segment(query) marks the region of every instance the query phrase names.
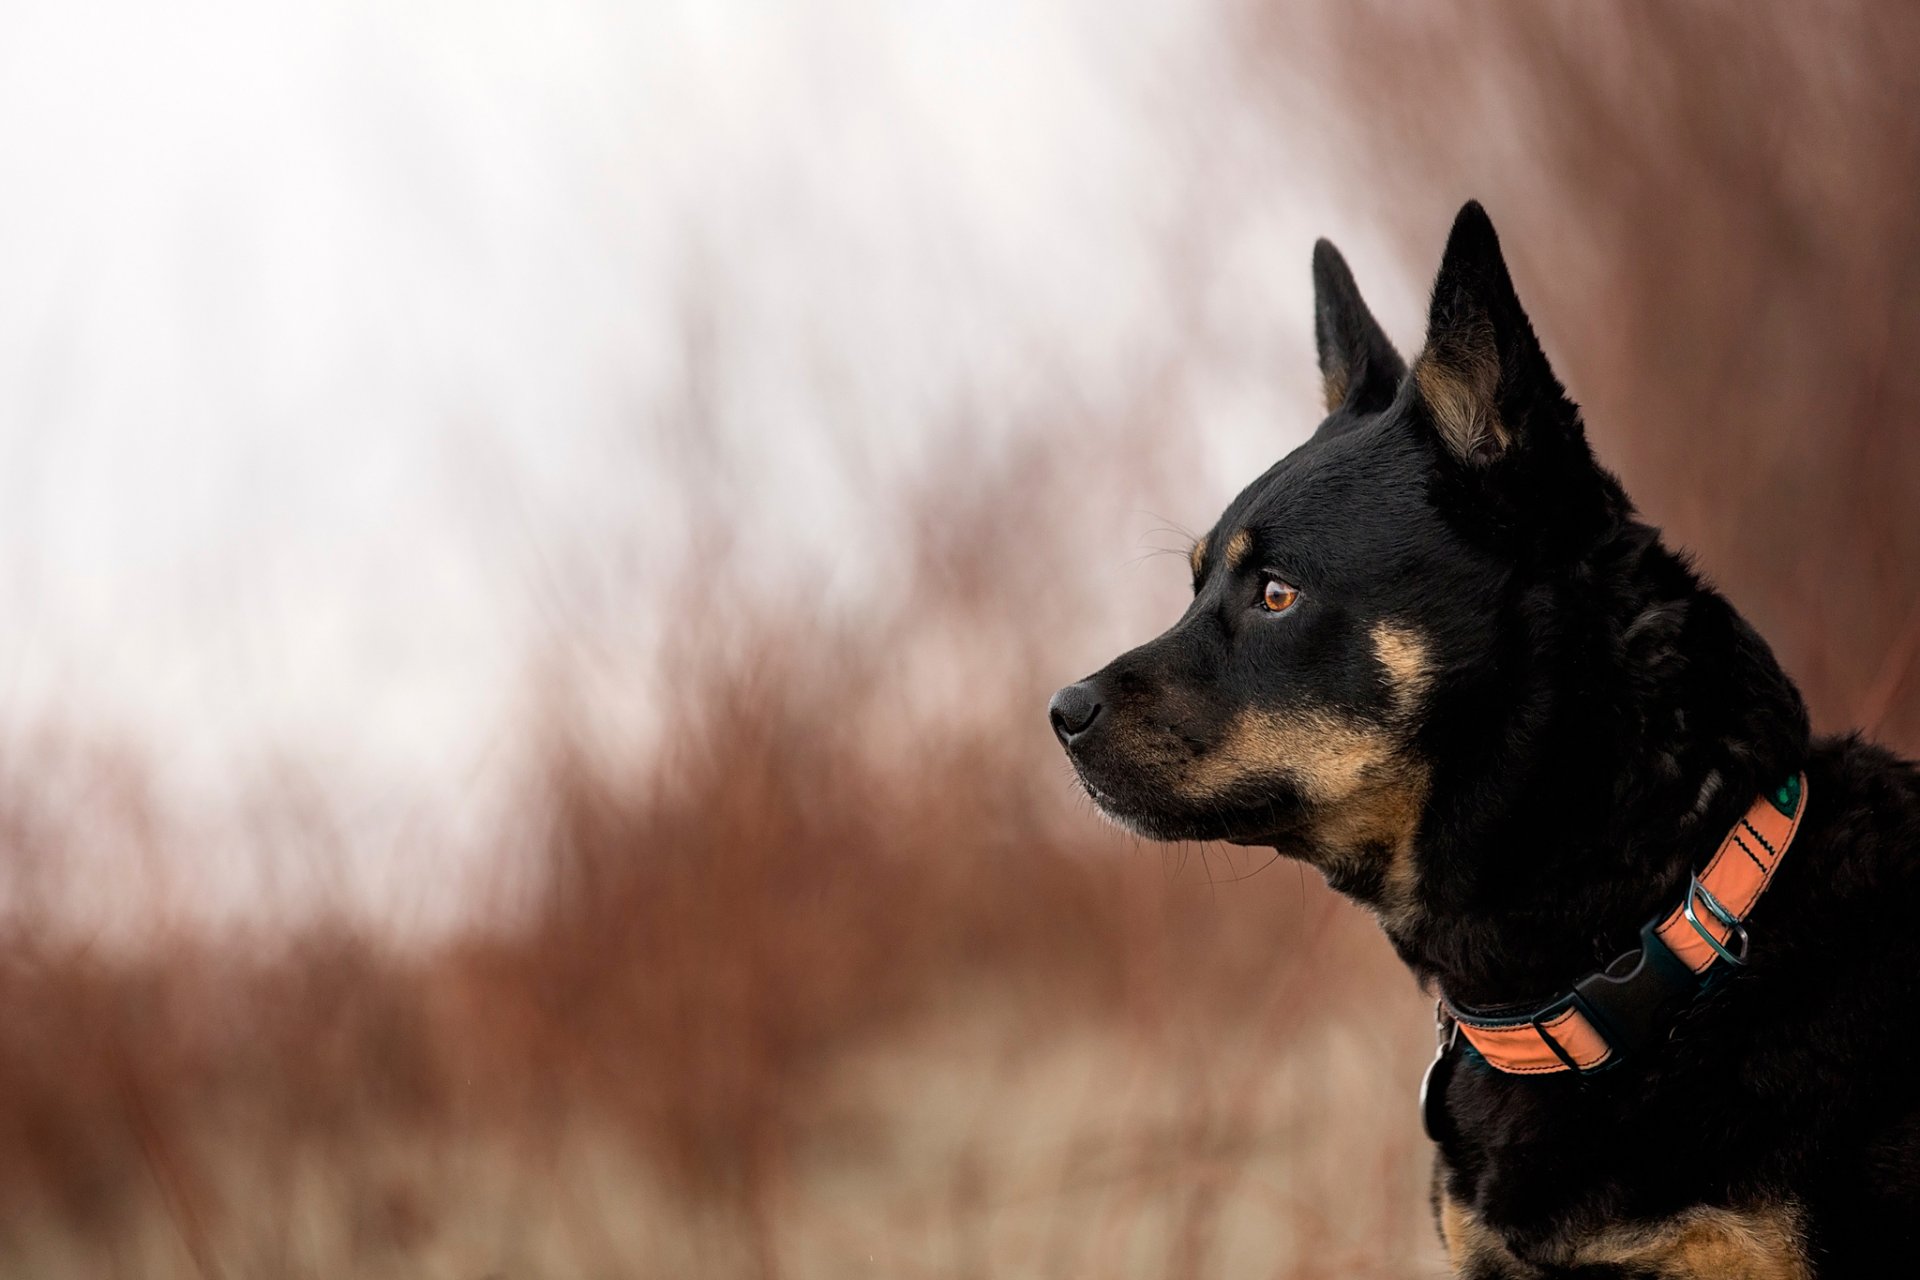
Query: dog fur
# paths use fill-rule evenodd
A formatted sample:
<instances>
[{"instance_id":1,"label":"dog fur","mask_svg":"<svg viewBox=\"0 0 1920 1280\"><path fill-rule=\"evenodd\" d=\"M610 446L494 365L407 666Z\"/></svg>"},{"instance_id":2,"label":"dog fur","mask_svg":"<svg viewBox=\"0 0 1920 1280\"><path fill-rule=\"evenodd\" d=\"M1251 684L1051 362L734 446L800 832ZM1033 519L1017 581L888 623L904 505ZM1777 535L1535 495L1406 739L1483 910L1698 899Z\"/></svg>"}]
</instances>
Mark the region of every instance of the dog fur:
<instances>
[{"instance_id":1,"label":"dog fur","mask_svg":"<svg viewBox=\"0 0 1920 1280\"><path fill-rule=\"evenodd\" d=\"M1619 482L1592 458L1580 414L1556 378L1514 291L1491 221L1472 203L1457 216L1434 287L1424 348L1408 368L1366 308L1340 255L1324 240L1314 249L1315 328L1327 415L1312 438L1247 486L1193 551L1193 602L1172 628L1055 697L1054 725L1091 797L1111 817L1153 838L1266 844L1317 867L1334 887L1375 912L1398 954L1426 987L1470 1006L1545 1001L1632 946L1642 925L1678 903L1689 878L1760 792L1804 769L1809 793L1800 835L1751 919L1751 958L1677 1015L1668 1038L1595 1075L1505 1076L1470 1056L1446 1083L1447 1138L1437 1153L1434 1208L1457 1277L1836 1277L1920 1272L1920 1018L1920 795L1913 766L1856 737L1812 738L1803 699L1756 631L1636 514Z\"/></svg>"}]
</instances>

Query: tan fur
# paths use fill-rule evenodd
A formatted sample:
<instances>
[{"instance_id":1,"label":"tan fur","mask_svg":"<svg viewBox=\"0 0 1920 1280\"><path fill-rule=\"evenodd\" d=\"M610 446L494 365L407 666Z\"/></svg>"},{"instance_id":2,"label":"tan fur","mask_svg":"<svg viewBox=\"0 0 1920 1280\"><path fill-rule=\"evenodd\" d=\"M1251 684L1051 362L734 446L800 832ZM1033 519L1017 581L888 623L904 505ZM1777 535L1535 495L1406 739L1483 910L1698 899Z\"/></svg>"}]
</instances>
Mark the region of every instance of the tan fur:
<instances>
[{"instance_id":1,"label":"tan fur","mask_svg":"<svg viewBox=\"0 0 1920 1280\"><path fill-rule=\"evenodd\" d=\"M1371 634L1376 657L1386 672L1395 697L1396 709L1404 716L1410 716L1428 688L1432 676L1427 648L1415 632L1388 622L1375 624Z\"/></svg>"},{"instance_id":2,"label":"tan fur","mask_svg":"<svg viewBox=\"0 0 1920 1280\"><path fill-rule=\"evenodd\" d=\"M1455 1275L1480 1274L1525 1276L1533 1270L1518 1263L1499 1236L1481 1222L1470 1209L1448 1196L1441 1195L1440 1228L1450 1268Z\"/></svg>"},{"instance_id":3,"label":"tan fur","mask_svg":"<svg viewBox=\"0 0 1920 1280\"><path fill-rule=\"evenodd\" d=\"M1330 864L1356 859L1379 859L1384 849L1387 860L1381 897L1374 907L1381 924L1393 936L1414 924L1419 903L1417 870L1414 857L1414 840L1430 786L1430 771L1425 765L1408 761L1384 773L1352 798L1318 813L1309 838L1325 852Z\"/></svg>"},{"instance_id":4,"label":"tan fur","mask_svg":"<svg viewBox=\"0 0 1920 1280\"><path fill-rule=\"evenodd\" d=\"M1789 1206L1777 1204L1742 1210L1700 1207L1655 1225L1613 1228L1600 1232L1577 1246L1571 1261L1580 1264L1607 1264L1651 1270L1666 1280L1801 1280L1811 1275L1797 1213Z\"/></svg>"},{"instance_id":5,"label":"tan fur","mask_svg":"<svg viewBox=\"0 0 1920 1280\"><path fill-rule=\"evenodd\" d=\"M1371 635L1376 657L1387 674L1395 710L1388 723L1375 724L1321 710L1282 711L1254 709L1242 713L1217 747L1187 771L1179 786L1187 795L1212 796L1248 779L1283 777L1295 782L1310 804L1331 804L1353 798L1371 780L1377 780L1398 755L1411 728L1412 717L1431 677L1426 647L1413 631L1385 621L1374 626ZM1243 529L1227 542L1229 558L1247 534Z\"/></svg>"},{"instance_id":6,"label":"tan fur","mask_svg":"<svg viewBox=\"0 0 1920 1280\"><path fill-rule=\"evenodd\" d=\"M1611 1265L1672 1280L1807 1280L1811 1273L1797 1212L1788 1204L1771 1204L1744 1209L1698 1207L1656 1224L1611 1227L1589 1234L1541 1261L1558 1267ZM1440 1197L1440 1232L1455 1276L1535 1277L1540 1268L1515 1256L1498 1234L1478 1219L1471 1209L1442 1193Z\"/></svg>"},{"instance_id":7,"label":"tan fur","mask_svg":"<svg viewBox=\"0 0 1920 1280\"><path fill-rule=\"evenodd\" d=\"M1338 814L1328 825L1323 837L1331 846L1386 848L1391 852L1382 899L1376 906L1383 926L1392 934L1410 925L1417 905L1417 871L1412 850L1419 820L1429 793L1431 772L1427 764L1402 751L1400 768L1365 798L1365 822L1358 825ZM1413 630L1382 621L1370 632L1376 656L1387 676L1393 697L1396 725L1401 735L1410 735L1421 702L1431 684L1432 672L1427 647Z\"/></svg>"},{"instance_id":8,"label":"tan fur","mask_svg":"<svg viewBox=\"0 0 1920 1280\"><path fill-rule=\"evenodd\" d=\"M1296 785L1309 809L1310 825L1301 833L1311 859L1328 871L1356 859L1388 856L1383 900L1378 904L1386 924L1404 923L1415 902L1414 838L1430 785L1430 768L1407 750L1416 710L1432 679L1427 650L1414 631L1383 622L1370 635L1392 695L1392 709L1382 721L1372 722L1323 710L1244 712L1214 749L1189 766L1173 783L1175 791L1195 800L1217 796L1246 781L1283 778Z\"/></svg>"},{"instance_id":9,"label":"tan fur","mask_svg":"<svg viewBox=\"0 0 1920 1280\"><path fill-rule=\"evenodd\" d=\"M1323 402L1327 412L1331 413L1339 409L1345 402L1350 383L1348 368L1342 366L1336 366L1326 372L1323 378Z\"/></svg>"},{"instance_id":10,"label":"tan fur","mask_svg":"<svg viewBox=\"0 0 1920 1280\"><path fill-rule=\"evenodd\" d=\"M1193 575L1197 579L1202 575L1205 565L1207 550L1205 540L1195 541L1189 552L1190 565Z\"/></svg>"},{"instance_id":11,"label":"tan fur","mask_svg":"<svg viewBox=\"0 0 1920 1280\"><path fill-rule=\"evenodd\" d=\"M1252 547L1252 535L1247 529L1240 529L1231 535L1225 544L1224 552L1229 567L1237 570L1242 566Z\"/></svg>"},{"instance_id":12,"label":"tan fur","mask_svg":"<svg viewBox=\"0 0 1920 1280\"><path fill-rule=\"evenodd\" d=\"M1480 326L1462 337L1428 347L1415 362L1414 372L1420 394L1448 446L1461 458L1475 462L1506 450L1512 441L1500 418L1496 399L1500 369L1494 336L1490 326Z\"/></svg>"},{"instance_id":13,"label":"tan fur","mask_svg":"<svg viewBox=\"0 0 1920 1280\"><path fill-rule=\"evenodd\" d=\"M1203 798L1221 794L1240 782L1265 778L1286 778L1297 785L1309 803L1324 804L1345 799L1358 789L1368 772L1384 764L1392 752L1387 736L1361 723L1319 711L1248 710L1240 715L1214 749L1192 764L1178 781L1178 789L1189 796Z\"/></svg>"}]
</instances>

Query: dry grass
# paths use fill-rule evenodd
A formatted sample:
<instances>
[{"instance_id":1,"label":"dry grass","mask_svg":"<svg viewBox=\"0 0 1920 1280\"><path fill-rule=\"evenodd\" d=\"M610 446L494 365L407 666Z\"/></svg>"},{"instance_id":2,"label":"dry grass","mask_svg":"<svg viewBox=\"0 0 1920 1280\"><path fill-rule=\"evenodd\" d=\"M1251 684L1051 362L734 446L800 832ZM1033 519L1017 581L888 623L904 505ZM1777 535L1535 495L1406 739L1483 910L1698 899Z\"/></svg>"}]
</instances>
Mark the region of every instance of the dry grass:
<instances>
[{"instance_id":1,"label":"dry grass","mask_svg":"<svg viewBox=\"0 0 1920 1280\"><path fill-rule=\"evenodd\" d=\"M336 921L278 946L184 939L127 958L20 932L3 973L0 1266L24 1274L444 1275L737 1274L885 1275L1213 1274L1258 1263L1261 1274L1324 1274L1330 1250L1364 1273L1388 1271L1424 1250L1422 1168L1407 1100L1424 1033L1417 996L1403 985L1354 1021L1343 1002L1391 978L1391 963L1353 914L1295 873L1244 855L1190 849L1185 870L1114 835L1066 798L1033 690L960 732L901 735L883 688L842 668L855 637L787 626L744 645L745 667L701 671L675 702L663 753L632 772L559 733L526 803L549 816L537 899L412 957Z\"/></svg>"},{"instance_id":2,"label":"dry grass","mask_svg":"<svg viewBox=\"0 0 1920 1280\"><path fill-rule=\"evenodd\" d=\"M765 586L757 560L716 546L674 602L680 621L652 747L611 748L562 665L547 665L538 768L515 806L540 832L529 868L498 851L507 891L461 933L411 948L336 916L286 936L165 929L136 947L76 944L29 911L14 916L1 979L0 1272L55 1275L1029 1275L1401 1274L1431 1254L1412 1095L1426 1035L1422 1003L1365 923L1297 869L1246 851L1146 848L1099 822L1070 785L1042 711L1085 594L1061 588L1082 549L1055 529L1063 481L1095 472L1068 447L944 455L926 487L898 499L910 516L888 598L841 610L739 609ZM12 829L53 880L59 853L97 828L45 794L23 765ZM76 750L66 773L124 779L120 826L165 827L139 799L137 764ZM1150 452L1144 422L1102 428L1143 448L1113 450L1113 487Z\"/></svg>"},{"instance_id":3,"label":"dry grass","mask_svg":"<svg viewBox=\"0 0 1920 1280\"><path fill-rule=\"evenodd\" d=\"M1074 671L1091 546L1111 565L1114 531L1074 495L1145 491L1140 477L1181 465L1163 434L1164 376L1145 371L1130 422L1035 421L1009 454L943 457L922 486L883 498L899 512L885 580L910 584L839 611L811 610L808 582L768 582L716 540L675 595L661 728L646 752L608 750L563 660L536 732L547 745L516 806L543 832L520 895L433 946L407 948L339 919L277 937L169 934L134 949L77 942L46 923L64 872L114 848L137 860L165 841L130 762L85 754L53 783L26 752L0 773L7 911L0 925L0 1273L36 1276L1404 1276L1436 1273L1412 1091L1427 1052L1424 1006L1365 922L1291 867L1212 849L1151 851L1113 834L1073 800L1040 714L1046 690ZM1484 196L1506 232L1521 285L1607 456L1777 642L1828 725L1862 719L1909 746L1919 740L1920 530L1907 516L1920 492L1920 367L1911 363L1920 200L1920 36L1887 6L1825 8L1794 26L1753 27L1745 9L1639 9L1634 29L1587 27L1588 10L1486 5L1420 23L1340 4L1307 36L1257 7L1234 10L1252 79L1267 88L1275 50L1321 111L1353 186L1393 214L1421 276L1460 197Z\"/></svg>"}]
</instances>

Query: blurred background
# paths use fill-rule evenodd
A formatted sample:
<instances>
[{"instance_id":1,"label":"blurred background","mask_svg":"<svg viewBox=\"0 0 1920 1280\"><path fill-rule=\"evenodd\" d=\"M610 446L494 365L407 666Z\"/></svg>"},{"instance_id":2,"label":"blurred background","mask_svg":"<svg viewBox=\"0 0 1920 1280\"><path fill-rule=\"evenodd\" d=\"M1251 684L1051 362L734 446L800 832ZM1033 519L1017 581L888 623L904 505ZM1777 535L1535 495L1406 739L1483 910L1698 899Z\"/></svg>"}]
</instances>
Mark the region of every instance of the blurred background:
<instances>
[{"instance_id":1,"label":"blurred background","mask_svg":"<svg viewBox=\"0 0 1920 1280\"><path fill-rule=\"evenodd\" d=\"M43 1277L1409 1277L1438 1275L1414 1093L1431 1046L1427 1006L1368 921L1300 869L1242 849L1142 845L1095 818L1047 732L1044 697L1178 615L1190 534L1317 421L1307 260L1314 235L1333 237L1409 356L1449 218L1467 196L1488 204L1535 322L1605 461L1773 642L1827 731L1858 725L1908 751L1920 743L1920 304L1920 9L1842 1L1792 15L1730 3L1628 7L1052 0L901 3L182 4L28 3L0 14L0 1252L0 1274Z\"/></svg>"}]
</instances>

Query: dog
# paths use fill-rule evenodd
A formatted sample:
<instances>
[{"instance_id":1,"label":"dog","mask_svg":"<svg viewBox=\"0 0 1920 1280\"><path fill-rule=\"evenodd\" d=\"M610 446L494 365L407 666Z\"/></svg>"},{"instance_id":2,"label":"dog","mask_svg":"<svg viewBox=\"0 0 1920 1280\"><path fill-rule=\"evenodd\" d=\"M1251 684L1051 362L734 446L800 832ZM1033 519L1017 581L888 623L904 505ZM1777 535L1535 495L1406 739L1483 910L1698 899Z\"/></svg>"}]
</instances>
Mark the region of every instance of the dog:
<instances>
[{"instance_id":1,"label":"dog","mask_svg":"<svg viewBox=\"0 0 1920 1280\"><path fill-rule=\"evenodd\" d=\"M1314 246L1315 329L1326 416L1309 439L1250 484L1191 551L1192 603L1168 631L1052 697L1048 718L1088 795L1106 815L1148 838L1272 846L1374 913L1399 956L1437 1001L1438 1046L1421 1105L1436 1151L1433 1207L1456 1277L1825 1277L1920 1273L1920 989L1920 783L1911 764L1855 736L1813 738L1803 698L1756 630L1636 513L1618 479L1601 467L1518 299L1491 220L1472 202L1454 221L1433 288L1424 347L1409 368L1384 334L1331 243Z\"/></svg>"}]
</instances>

